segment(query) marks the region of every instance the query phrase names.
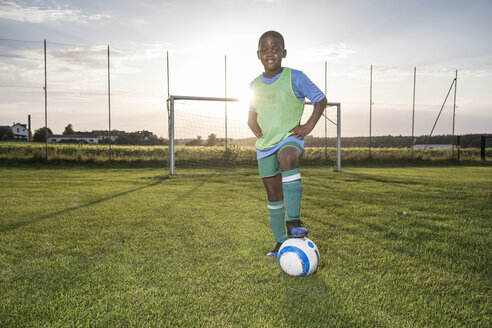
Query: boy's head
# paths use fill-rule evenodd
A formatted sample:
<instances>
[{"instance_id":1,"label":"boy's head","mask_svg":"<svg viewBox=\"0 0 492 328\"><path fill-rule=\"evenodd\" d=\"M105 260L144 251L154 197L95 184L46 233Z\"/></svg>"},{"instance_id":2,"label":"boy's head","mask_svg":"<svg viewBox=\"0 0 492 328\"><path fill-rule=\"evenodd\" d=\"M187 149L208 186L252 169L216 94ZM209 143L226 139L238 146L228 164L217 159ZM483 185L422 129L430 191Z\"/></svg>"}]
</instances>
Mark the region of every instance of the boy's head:
<instances>
[{"instance_id":1,"label":"boy's head","mask_svg":"<svg viewBox=\"0 0 492 328\"><path fill-rule=\"evenodd\" d=\"M264 76L268 77L272 77L276 75L282 71L282 59L286 57L287 53L285 46L284 39L280 33L275 31L267 31L260 37L258 45L258 49L257 53L258 57L264 66L265 72Z\"/></svg>"},{"instance_id":2,"label":"boy's head","mask_svg":"<svg viewBox=\"0 0 492 328\"><path fill-rule=\"evenodd\" d=\"M283 36L278 32L276 31L271 30L262 34L259 40L258 47L258 49L260 49L262 41L266 38L269 37L271 37L279 41L283 49L285 49L285 44Z\"/></svg>"}]
</instances>

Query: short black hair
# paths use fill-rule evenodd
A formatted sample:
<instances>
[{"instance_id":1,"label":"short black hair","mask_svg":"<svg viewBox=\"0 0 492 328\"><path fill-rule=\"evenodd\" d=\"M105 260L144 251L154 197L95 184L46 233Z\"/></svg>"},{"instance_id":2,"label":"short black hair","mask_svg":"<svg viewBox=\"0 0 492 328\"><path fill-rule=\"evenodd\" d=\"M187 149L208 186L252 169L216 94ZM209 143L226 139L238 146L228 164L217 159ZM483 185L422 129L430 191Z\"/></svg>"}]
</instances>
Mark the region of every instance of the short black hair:
<instances>
[{"instance_id":1,"label":"short black hair","mask_svg":"<svg viewBox=\"0 0 492 328\"><path fill-rule=\"evenodd\" d=\"M283 36L278 32L276 31L271 30L262 34L259 40L258 44L258 48L260 47L262 40L268 37L271 37L277 39L281 44L283 49L285 49L285 45Z\"/></svg>"}]
</instances>

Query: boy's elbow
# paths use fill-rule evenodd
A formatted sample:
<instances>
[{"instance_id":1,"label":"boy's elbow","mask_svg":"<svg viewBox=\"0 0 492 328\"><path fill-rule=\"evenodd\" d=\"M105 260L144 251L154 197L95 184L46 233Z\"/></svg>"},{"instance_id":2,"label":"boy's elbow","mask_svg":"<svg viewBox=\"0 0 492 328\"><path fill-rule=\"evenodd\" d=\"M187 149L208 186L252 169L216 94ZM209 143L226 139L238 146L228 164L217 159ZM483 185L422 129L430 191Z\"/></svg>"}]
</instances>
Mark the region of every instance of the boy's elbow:
<instances>
[{"instance_id":1,"label":"boy's elbow","mask_svg":"<svg viewBox=\"0 0 492 328\"><path fill-rule=\"evenodd\" d=\"M327 100L325 96L324 98L319 101L315 104L315 107L322 109L324 109L327 105Z\"/></svg>"}]
</instances>

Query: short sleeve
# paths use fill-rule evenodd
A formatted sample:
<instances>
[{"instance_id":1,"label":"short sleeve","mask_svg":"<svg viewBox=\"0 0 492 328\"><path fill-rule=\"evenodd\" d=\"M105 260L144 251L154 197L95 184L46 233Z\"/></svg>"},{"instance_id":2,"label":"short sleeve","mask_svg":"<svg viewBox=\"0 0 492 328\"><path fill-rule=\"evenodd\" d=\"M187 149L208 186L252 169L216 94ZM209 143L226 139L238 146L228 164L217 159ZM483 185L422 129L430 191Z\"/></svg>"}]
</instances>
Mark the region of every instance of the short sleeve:
<instances>
[{"instance_id":1,"label":"short sleeve","mask_svg":"<svg viewBox=\"0 0 492 328\"><path fill-rule=\"evenodd\" d=\"M292 83L295 94L297 98L301 99L308 98L313 104L313 105L325 98L325 95L302 71L292 70Z\"/></svg>"}]
</instances>

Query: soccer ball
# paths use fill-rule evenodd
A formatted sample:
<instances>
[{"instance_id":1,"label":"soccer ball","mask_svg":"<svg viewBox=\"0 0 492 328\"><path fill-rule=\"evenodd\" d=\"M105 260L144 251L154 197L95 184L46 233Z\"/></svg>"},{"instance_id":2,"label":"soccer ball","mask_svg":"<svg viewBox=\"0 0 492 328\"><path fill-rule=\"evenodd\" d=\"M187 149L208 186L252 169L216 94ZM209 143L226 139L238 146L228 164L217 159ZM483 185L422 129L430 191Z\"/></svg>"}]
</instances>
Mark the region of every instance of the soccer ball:
<instances>
[{"instance_id":1,"label":"soccer ball","mask_svg":"<svg viewBox=\"0 0 492 328\"><path fill-rule=\"evenodd\" d=\"M305 238L292 238L285 241L279 249L278 260L280 267L286 274L293 276L298 276L300 277L310 275L316 271L320 257L317 246L308 238L304 237Z\"/></svg>"}]
</instances>

